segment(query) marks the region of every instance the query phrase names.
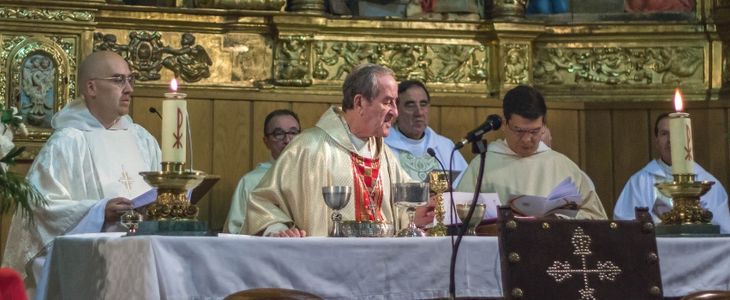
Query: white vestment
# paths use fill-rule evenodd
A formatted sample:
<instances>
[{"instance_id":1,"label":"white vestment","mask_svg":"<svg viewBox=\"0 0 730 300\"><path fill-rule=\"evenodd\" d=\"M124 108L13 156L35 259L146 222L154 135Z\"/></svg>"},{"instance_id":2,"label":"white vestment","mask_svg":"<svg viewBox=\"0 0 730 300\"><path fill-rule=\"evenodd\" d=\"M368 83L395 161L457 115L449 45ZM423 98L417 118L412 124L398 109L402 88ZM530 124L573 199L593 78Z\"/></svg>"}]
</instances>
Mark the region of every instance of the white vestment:
<instances>
[{"instance_id":1,"label":"white vestment","mask_svg":"<svg viewBox=\"0 0 730 300\"><path fill-rule=\"evenodd\" d=\"M251 191L258 185L265 174L272 167L273 160L265 162L259 163L255 169L247 173L241 178L233 195L231 200L230 207L225 226L224 227L224 231L237 234L244 232L245 218L249 199Z\"/></svg>"},{"instance_id":2,"label":"white vestment","mask_svg":"<svg viewBox=\"0 0 730 300\"><path fill-rule=\"evenodd\" d=\"M26 219L17 214L13 217L2 265L12 267L26 277L30 275L29 269L31 260L44 256L56 236L74 233L101 232L105 225L104 211L107 200L118 197L132 198L150 189L138 172L160 169L160 149L155 139L142 127L133 123L131 118L125 114L108 130L89 112L84 101L76 99L54 116L52 124L55 131L36 157L28 172L27 178L48 200L48 206L34 208L34 223L29 226Z\"/></svg>"},{"instance_id":3,"label":"white vestment","mask_svg":"<svg viewBox=\"0 0 730 300\"><path fill-rule=\"evenodd\" d=\"M647 207L656 223L661 221L653 210L656 201L663 201L668 207L672 207L672 203L671 198L662 195L655 186L655 183L673 181L671 166L666 165L663 161L658 159L650 161L646 166L630 177L619 197L614 210L614 219L620 219L629 220L635 218L635 207ZM696 181L714 181L715 183L705 195L700 198L700 202L701 206L713 213L712 223L720 226L721 233L730 234L730 212L728 206L728 196L726 191L719 180L718 180L695 162L694 169L696 173Z\"/></svg>"},{"instance_id":4,"label":"white vestment","mask_svg":"<svg viewBox=\"0 0 730 300\"><path fill-rule=\"evenodd\" d=\"M400 165L413 179L422 181L426 180L428 173L433 170L449 169L451 151L454 147L454 143L449 139L438 134L429 127L427 127L422 138L418 140L415 140L407 137L394 127L385 139L385 143L389 146L398 157ZM466 169L467 163L459 151L455 151L452 170L461 173ZM427 153L427 148L433 148L437 158L444 164L443 168L439 165L437 161ZM458 177L454 179L452 186L458 186Z\"/></svg>"},{"instance_id":5,"label":"white vestment","mask_svg":"<svg viewBox=\"0 0 730 300\"><path fill-rule=\"evenodd\" d=\"M589 177L574 163L566 156L551 149L541 142L535 154L522 158L512 151L504 140L498 140L489 144L485 162L484 174L481 187L481 193L497 192L501 202L505 205L511 195L532 195L545 197L560 183L568 177L571 178L582 198L576 218L597 219L607 219L606 213L595 191L595 187ZM476 185L479 168L480 156L476 156L462 176L461 181L456 190L464 192L474 192Z\"/></svg>"}]
</instances>

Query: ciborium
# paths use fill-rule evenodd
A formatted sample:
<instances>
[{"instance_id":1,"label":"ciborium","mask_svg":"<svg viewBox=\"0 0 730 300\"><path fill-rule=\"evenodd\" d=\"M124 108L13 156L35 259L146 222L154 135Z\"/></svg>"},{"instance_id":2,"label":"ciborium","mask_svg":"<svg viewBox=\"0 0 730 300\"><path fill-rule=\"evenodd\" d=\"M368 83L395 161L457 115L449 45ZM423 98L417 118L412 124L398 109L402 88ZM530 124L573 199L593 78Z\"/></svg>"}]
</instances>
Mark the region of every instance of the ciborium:
<instances>
[{"instance_id":1,"label":"ciborium","mask_svg":"<svg viewBox=\"0 0 730 300\"><path fill-rule=\"evenodd\" d=\"M445 213L443 205L443 193L449 189L448 173L441 171L431 171L429 174L429 184L431 192L435 193L434 199L435 205L434 216L437 224L429 231L429 236L446 236L447 232L447 228L443 222Z\"/></svg>"},{"instance_id":2,"label":"ciborium","mask_svg":"<svg viewBox=\"0 0 730 300\"><path fill-rule=\"evenodd\" d=\"M712 213L700 206L700 197L707 193L715 182L709 181L695 181L696 174L674 174L672 182L657 183L655 185L660 192L664 195L672 198L673 208L668 212L659 217L663 222L657 226L656 235L681 235L704 234L719 234L720 230L718 225L710 224L712 217Z\"/></svg>"}]
</instances>

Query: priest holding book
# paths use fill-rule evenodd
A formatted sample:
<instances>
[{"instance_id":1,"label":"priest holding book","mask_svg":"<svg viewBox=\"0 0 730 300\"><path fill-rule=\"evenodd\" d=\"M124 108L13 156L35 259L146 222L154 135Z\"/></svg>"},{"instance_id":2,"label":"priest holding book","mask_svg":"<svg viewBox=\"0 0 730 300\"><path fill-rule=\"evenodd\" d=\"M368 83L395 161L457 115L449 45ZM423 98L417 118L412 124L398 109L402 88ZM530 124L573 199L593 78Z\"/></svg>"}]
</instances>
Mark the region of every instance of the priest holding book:
<instances>
[{"instance_id":1,"label":"priest holding book","mask_svg":"<svg viewBox=\"0 0 730 300\"><path fill-rule=\"evenodd\" d=\"M568 178L573 182L581 198L577 206L576 219L607 219L606 214L591 180L577 165L564 155L553 150L540 140L546 128L546 117L547 109L543 96L534 88L522 85L508 91L503 100L503 111L505 122L503 128L505 139L492 142L488 147L480 193L497 192L501 202L505 204L518 195L532 195L546 197L562 182ZM471 161L456 190L464 192L474 192L478 176L480 157L478 156Z\"/></svg>"}]
</instances>

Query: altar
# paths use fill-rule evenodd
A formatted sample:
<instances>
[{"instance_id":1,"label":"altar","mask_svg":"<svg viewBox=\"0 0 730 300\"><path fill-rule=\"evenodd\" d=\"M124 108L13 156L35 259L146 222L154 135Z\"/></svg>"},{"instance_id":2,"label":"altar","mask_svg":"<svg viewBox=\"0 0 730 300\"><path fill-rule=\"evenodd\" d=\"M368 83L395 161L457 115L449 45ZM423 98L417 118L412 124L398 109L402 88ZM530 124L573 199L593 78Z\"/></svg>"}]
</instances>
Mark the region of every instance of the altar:
<instances>
[{"instance_id":1,"label":"altar","mask_svg":"<svg viewBox=\"0 0 730 300\"><path fill-rule=\"evenodd\" d=\"M299 239L258 237L235 235L221 235L217 237L178 237L156 236L120 237L121 233L89 234L65 236L56 239L51 259L48 293L50 299L220 299L237 291L254 288L273 287L303 290L328 299L423 299L448 297L451 237L442 237L417 239L399 238L332 238L314 237ZM665 297L677 297L699 290L730 290L730 238L661 238L657 239ZM456 268L457 297L501 297L501 285L497 237L467 237L462 241Z\"/></svg>"}]
</instances>

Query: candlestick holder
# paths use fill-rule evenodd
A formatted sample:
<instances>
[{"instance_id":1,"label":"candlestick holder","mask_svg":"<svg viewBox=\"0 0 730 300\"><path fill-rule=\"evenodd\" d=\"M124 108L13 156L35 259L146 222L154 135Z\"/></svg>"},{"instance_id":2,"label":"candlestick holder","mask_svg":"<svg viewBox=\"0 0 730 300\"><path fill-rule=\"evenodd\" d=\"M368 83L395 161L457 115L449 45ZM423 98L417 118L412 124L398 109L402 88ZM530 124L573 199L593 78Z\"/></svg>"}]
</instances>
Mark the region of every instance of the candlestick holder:
<instances>
[{"instance_id":1,"label":"candlestick holder","mask_svg":"<svg viewBox=\"0 0 730 300\"><path fill-rule=\"evenodd\" d=\"M712 213L700 206L700 197L707 193L715 182L709 181L695 181L696 174L673 174L674 181L654 184L663 195L672 198L673 204L672 210L660 216L662 223L657 226L656 235L685 235L708 234L720 234L719 225L710 224L712 217Z\"/></svg>"},{"instance_id":2,"label":"candlestick holder","mask_svg":"<svg viewBox=\"0 0 730 300\"><path fill-rule=\"evenodd\" d=\"M206 224L197 220L199 210L197 206L189 202L188 191L198 186L207 175L203 172L183 169L183 164L179 162L161 162L162 170L158 171L140 172L140 174L150 186L157 188L157 197L154 203L150 204L146 209L147 221L143 221L134 235L209 235Z\"/></svg>"},{"instance_id":3,"label":"candlestick holder","mask_svg":"<svg viewBox=\"0 0 730 300\"><path fill-rule=\"evenodd\" d=\"M449 189L448 173L440 171L431 171L429 174L429 184L431 192L435 193L434 202L435 200L435 205L434 216L436 220L436 225L429 230L429 236L446 236L447 232L447 229L443 222L445 212L443 206L443 193Z\"/></svg>"}]
</instances>

